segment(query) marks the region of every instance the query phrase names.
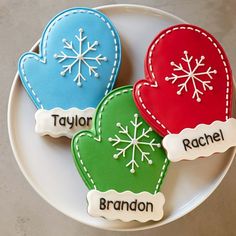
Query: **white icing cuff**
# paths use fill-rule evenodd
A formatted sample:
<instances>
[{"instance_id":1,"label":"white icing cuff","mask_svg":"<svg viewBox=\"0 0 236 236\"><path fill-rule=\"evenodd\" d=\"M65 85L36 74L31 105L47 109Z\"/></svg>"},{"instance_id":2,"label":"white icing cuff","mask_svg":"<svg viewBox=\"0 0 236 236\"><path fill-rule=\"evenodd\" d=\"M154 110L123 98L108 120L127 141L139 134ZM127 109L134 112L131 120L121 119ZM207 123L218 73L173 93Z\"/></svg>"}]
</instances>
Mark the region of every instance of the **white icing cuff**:
<instances>
[{"instance_id":1,"label":"white icing cuff","mask_svg":"<svg viewBox=\"0 0 236 236\"><path fill-rule=\"evenodd\" d=\"M204 157L209 156L215 153L220 153L224 152L231 147L236 145L236 119L232 118L225 121L215 121L209 125L201 124L197 126L193 129L188 128L184 129L178 134L169 134L165 136L162 142L163 146L167 152L167 156L170 161L175 162L182 160L193 160L199 157Z\"/></svg>"},{"instance_id":2,"label":"white icing cuff","mask_svg":"<svg viewBox=\"0 0 236 236\"><path fill-rule=\"evenodd\" d=\"M164 195L160 191L156 194L152 194L148 192L134 193L130 191L126 191L120 193L114 190L110 190L106 192L101 192L97 190L90 190L87 195L88 205L88 213L92 216L96 216L103 217L109 220L116 220L118 219L126 222L135 220L141 222L146 222L150 220L157 221L163 218L163 208L165 201Z\"/></svg>"},{"instance_id":3,"label":"white icing cuff","mask_svg":"<svg viewBox=\"0 0 236 236\"><path fill-rule=\"evenodd\" d=\"M95 108L88 108L84 110L81 110L77 108L71 108L67 110L64 110L60 108L53 108L55 109L47 110L41 109L37 110L35 116L36 124L35 128L35 132L41 135L41 136L45 135L49 135L55 138L63 136L70 138L78 131L90 129L92 125L92 117L95 112Z\"/></svg>"}]
</instances>

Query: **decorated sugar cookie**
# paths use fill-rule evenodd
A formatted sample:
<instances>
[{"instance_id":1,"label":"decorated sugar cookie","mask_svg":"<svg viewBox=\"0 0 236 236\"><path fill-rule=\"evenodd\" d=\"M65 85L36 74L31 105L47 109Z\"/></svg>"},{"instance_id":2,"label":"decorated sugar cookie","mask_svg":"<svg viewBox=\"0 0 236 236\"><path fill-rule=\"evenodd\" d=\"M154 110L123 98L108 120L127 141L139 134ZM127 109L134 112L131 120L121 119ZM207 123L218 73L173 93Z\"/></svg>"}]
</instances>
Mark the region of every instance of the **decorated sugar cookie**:
<instances>
[{"instance_id":1,"label":"decorated sugar cookie","mask_svg":"<svg viewBox=\"0 0 236 236\"><path fill-rule=\"evenodd\" d=\"M105 97L98 107L93 122L93 127L91 131L81 131L74 136L72 142L72 151L77 168L89 190L87 197L88 203L88 212L93 216L101 216L111 220L118 219L125 221L136 220L142 222L150 220L160 220L163 215L163 207L165 200L164 195L159 191L169 162L161 145L162 138L150 128L140 115L134 103L132 95L133 86L126 86L114 90Z\"/></svg>"},{"instance_id":2,"label":"decorated sugar cookie","mask_svg":"<svg viewBox=\"0 0 236 236\"><path fill-rule=\"evenodd\" d=\"M96 107L100 101L112 88L116 80L120 65L121 55L120 42L118 34L115 28L109 19L100 12L92 9L82 8L75 8L64 11L51 20L44 31L40 42L38 54L30 52L24 54L19 61L19 73L23 86L38 109L35 116L36 120L36 132L42 135L50 135L54 137L65 136L70 137L77 131L91 128L91 120Z\"/></svg>"},{"instance_id":3,"label":"decorated sugar cookie","mask_svg":"<svg viewBox=\"0 0 236 236\"><path fill-rule=\"evenodd\" d=\"M163 141L163 145L168 154L168 158L172 161L177 161L183 159L191 160L201 156L207 156L217 152L223 152L232 146L236 144L236 123L232 117L232 73L228 59L223 49L214 37L204 30L198 27L184 24L173 26L161 32L153 41L149 47L145 61L145 65L146 79L135 83L134 94L135 102L144 119L148 122L151 127L164 137Z\"/></svg>"}]
</instances>

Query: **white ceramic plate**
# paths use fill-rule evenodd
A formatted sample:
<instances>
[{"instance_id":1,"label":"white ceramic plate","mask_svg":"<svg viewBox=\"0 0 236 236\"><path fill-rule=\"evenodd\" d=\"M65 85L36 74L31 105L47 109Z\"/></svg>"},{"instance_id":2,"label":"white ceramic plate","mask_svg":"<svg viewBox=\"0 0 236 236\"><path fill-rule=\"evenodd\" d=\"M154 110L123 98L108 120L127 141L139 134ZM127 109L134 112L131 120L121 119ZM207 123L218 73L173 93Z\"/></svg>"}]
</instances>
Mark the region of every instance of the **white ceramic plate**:
<instances>
[{"instance_id":1,"label":"white ceramic plate","mask_svg":"<svg viewBox=\"0 0 236 236\"><path fill-rule=\"evenodd\" d=\"M48 137L41 137L34 133L34 129L35 123L34 116L36 109L23 88L17 74L13 83L9 101L8 116L9 135L14 153L21 170L34 189L49 203L68 216L83 223L99 228L117 230L133 230L144 229L159 226L172 221L186 214L192 210L205 200L217 187L227 172L233 159L234 153L234 149L230 149L226 153L214 155L212 157L189 162L183 162L170 165L162 190L166 198L165 215L162 221L158 222L150 222L142 224L137 222L124 223L119 221L107 221L103 219L90 217L87 213L86 206L87 208L86 198L87 190L76 169L70 151L70 141L65 138L55 139ZM118 79L117 86L134 83L138 79L143 78L143 62L147 47L157 33L162 29L174 24L183 23L183 20L159 10L142 6L128 5L113 5L98 8L109 17L114 23L120 34L123 48L121 73ZM33 49L37 50L37 43Z\"/></svg>"}]
</instances>

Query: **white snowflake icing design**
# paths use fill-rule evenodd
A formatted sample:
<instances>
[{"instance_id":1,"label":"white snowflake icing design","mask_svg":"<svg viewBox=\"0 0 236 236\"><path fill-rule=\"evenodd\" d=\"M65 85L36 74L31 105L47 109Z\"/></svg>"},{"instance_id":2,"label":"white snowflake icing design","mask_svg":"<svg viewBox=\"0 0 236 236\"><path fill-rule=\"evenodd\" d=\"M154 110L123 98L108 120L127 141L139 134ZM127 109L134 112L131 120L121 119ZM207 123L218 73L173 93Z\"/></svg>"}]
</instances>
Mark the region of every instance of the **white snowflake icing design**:
<instances>
[{"instance_id":1,"label":"white snowflake icing design","mask_svg":"<svg viewBox=\"0 0 236 236\"><path fill-rule=\"evenodd\" d=\"M58 62L61 63L65 61L69 60L72 62L69 64L61 66L63 67L63 71L60 72L61 76L65 76L67 72L71 75L72 69L75 65L78 65L78 70L76 75L74 79L78 86L82 86L82 80L86 81L86 79L82 72L84 67L88 69L89 75L90 76L94 75L96 79L97 77L98 79L99 75L96 70L97 70L97 67L90 64L89 65L89 61L95 61L100 66L103 61L107 61L107 57L102 56L102 54L98 54L93 57L87 55L88 53L93 51L97 51L97 47L100 43L96 40L91 46L90 42L87 42L87 46L86 50L83 51L83 45L87 39L89 37L87 36L83 36L84 29L80 28L79 31L79 36L75 34L75 38L78 40L79 44L79 49L77 50L74 46L72 41L68 42L66 38L61 41L64 43L64 49L66 49L70 51L69 55L61 50L60 54L55 54L54 57L55 59L59 59Z\"/></svg>"},{"instance_id":2,"label":"white snowflake icing design","mask_svg":"<svg viewBox=\"0 0 236 236\"><path fill-rule=\"evenodd\" d=\"M133 130L132 135L129 131L129 130L128 126L122 126L121 122L116 124L116 125L119 129L119 134L123 135L127 138L121 138L117 135L115 135L115 138L109 138L108 140L113 143L112 146L116 147L117 153L113 155L113 159L118 159L120 156L125 157L127 153L127 150L132 149L132 154L131 159L126 165L126 167L131 167L130 170L131 173L135 173L135 168L140 166L136 162L135 158L139 155L138 154L141 156L141 160L142 162L147 161L147 164L151 165L153 162L150 157L149 159L150 152L147 152L143 151L142 146L147 146L153 151L155 151L155 148L160 148L161 144L156 142L155 139L150 140L150 138L149 133L152 132L152 128L150 127L147 129L143 128L142 133L138 136L138 132L142 126L143 122L139 122L138 119L138 114L134 114L134 121L130 121L134 129ZM119 144L123 144L126 146L123 148L118 148Z\"/></svg>"},{"instance_id":3,"label":"white snowflake icing design","mask_svg":"<svg viewBox=\"0 0 236 236\"><path fill-rule=\"evenodd\" d=\"M185 62L187 68L184 68L182 64L181 63L177 64L173 61L170 63L172 67L173 65L173 70L176 71L182 72L182 74L178 75L174 73L172 73L172 77L166 77L165 80L168 81L172 81L173 85L176 81L177 83L181 80L185 81L179 84L178 85L179 89L177 92L178 95L181 95L183 91L188 92L188 87L190 83L192 84L194 92L193 91L192 99L196 99L197 102L201 102L200 94L201 95L203 95L203 91L209 90L213 90L213 86L209 85L211 84L211 80L213 79L212 74L216 74L217 72L218 71L214 70L210 67L209 66L207 70L201 71L201 69L200 68L206 66L203 62L205 58L204 56L201 56L200 59L195 59L195 64L196 65L192 66L192 62L193 56L188 56L188 51L184 51L185 58L184 56L180 59Z\"/></svg>"}]
</instances>

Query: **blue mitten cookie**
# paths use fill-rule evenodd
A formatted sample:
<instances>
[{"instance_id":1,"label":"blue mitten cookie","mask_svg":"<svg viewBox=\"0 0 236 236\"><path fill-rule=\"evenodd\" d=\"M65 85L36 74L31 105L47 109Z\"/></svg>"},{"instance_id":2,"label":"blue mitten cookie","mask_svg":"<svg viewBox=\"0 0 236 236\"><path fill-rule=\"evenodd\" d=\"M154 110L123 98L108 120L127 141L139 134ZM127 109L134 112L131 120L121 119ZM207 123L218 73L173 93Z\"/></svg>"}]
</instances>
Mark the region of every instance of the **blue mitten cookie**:
<instances>
[{"instance_id":1,"label":"blue mitten cookie","mask_svg":"<svg viewBox=\"0 0 236 236\"><path fill-rule=\"evenodd\" d=\"M39 54L30 52L23 54L19 61L19 73L23 85L32 100L38 109L36 116L36 132L42 135L48 134L54 137L64 136L71 137L76 131L89 128L92 116L96 107L100 101L113 87L117 77L120 65L121 57L121 49L119 36L115 28L108 18L100 12L92 9L82 8L74 8L62 12L52 19L46 27L41 38L39 48Z\"/></svg>"}]
</instances>

